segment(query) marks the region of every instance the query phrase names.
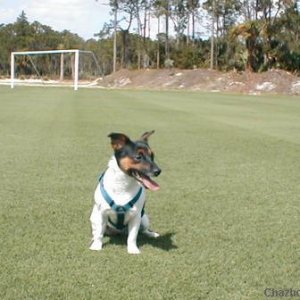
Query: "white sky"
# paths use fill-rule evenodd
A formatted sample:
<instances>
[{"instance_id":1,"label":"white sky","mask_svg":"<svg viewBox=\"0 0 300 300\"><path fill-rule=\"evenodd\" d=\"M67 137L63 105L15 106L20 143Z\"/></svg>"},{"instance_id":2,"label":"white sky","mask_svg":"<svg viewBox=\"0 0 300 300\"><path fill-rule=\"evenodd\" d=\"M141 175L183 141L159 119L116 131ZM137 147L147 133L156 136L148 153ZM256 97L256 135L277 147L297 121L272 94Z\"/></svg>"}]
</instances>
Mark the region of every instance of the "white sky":
<instances>
[{"instance_id":1,"label":"white sky","mask_svg":"<svg viewBox=\"0 0 300 300\"><path fill-rule=\"evenodd\" d=\"M29 22L37 21L45 25L50 26L53 30L61 31L65 29L77 34L85 39L93 38L95 33L99 33L103 26L103 24L111 19L110 13L110 8L107 4L110 0L100 0L97 2L94 0L0 0L0 24L6 24L15 22L17 18L24 9Z\"/></svg>"},{"instance_id":2,"label":"white sky","mask_svg":"<svg viewBox=\"0 0 300 300\"><path fill-rule=\"evenodd\" d=\"M73 33L76 33L86 40L94 37L94 33L99 33L105 22L109 22L113 18L110 14L109 0L25 0L0 0L0 24L6 24L15 22L18 16L24 11L30 23L37 21L44 25L48 25L53 29L59 31L68 30ZM151 37L155 39L157 32L157 21L156 19L151 22ZM207 32L204 28L206 22L202 22L200 25L198 24L196 31ZM162 22L160 27L161 32L164 32L164 22ZM136 30L134 24L130 30ZM172 35L172 25L170 22L170 29Z\"/></svg>"}]
</instances>

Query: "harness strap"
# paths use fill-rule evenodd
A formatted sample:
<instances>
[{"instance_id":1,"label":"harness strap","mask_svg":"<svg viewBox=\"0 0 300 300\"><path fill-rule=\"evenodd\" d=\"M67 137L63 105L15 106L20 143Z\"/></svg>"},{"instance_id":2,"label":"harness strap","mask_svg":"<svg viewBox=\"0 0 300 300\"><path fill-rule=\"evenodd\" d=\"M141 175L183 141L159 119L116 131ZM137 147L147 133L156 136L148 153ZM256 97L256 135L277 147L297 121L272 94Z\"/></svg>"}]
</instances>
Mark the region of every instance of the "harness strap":
<instances>
[{"instance_id":1,"label":"harness strap","mask_svg":"<svg viewBox=\"0 0 300 300\"><path fill-rule=\"evenodd\" d=\"M124 217L123 219L121 214L117 215L117 223L111 222L113 221L109 218L108 217L108 222L114 227L119 230L123 230L126 226L125 224L124 226ZM145 212L145 204L141 212L141 219L144 216Z\"/></svg>"},{"instance_id":2,"label":"harness strap","mask_svg":"<svg viewBox=\"0 0 300 300\"><path fill-rule=\"evenodd\" d=\"M132 208L137 201L138 201L141 195L143 189L141 187L133 199L126 204L122 206L123 205L117 205L111 197L104 188L103 179L105 173L104 173L100 176L99 180L100 184L100 190L102 195L105 200L114 211L116 212L117 216L117 224L114 224L110 219L109 222L115 227L120 230L124 229L126 225L124 225L125 213ZM143 207L141 215L142 217L144 214L144 207Z\"/></svg>"}]
</instances>

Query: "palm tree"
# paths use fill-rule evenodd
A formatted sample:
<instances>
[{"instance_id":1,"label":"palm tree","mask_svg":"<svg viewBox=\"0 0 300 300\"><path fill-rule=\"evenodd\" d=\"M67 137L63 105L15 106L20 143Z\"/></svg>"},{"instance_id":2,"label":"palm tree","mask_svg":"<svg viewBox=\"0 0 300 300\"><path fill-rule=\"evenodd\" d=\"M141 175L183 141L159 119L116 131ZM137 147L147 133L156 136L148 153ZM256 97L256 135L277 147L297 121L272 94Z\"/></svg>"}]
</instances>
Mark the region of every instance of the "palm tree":
<instances>
[{"instance_id":1,"label":"palm tree","mask_svg":"<svg viewBox=\"0 0 300 300\"><path fill-rule=\"evenodd\" d=\"M255 71L256 69L256 54L258 51L258 39L260 35L260 31L259 29L258 22L256 21L250 21L236 26L232 29L230 34L233 39L240 37L244 38L247 51L247 61L246 68L251 71Z\"/></svg>"}]
</instances>

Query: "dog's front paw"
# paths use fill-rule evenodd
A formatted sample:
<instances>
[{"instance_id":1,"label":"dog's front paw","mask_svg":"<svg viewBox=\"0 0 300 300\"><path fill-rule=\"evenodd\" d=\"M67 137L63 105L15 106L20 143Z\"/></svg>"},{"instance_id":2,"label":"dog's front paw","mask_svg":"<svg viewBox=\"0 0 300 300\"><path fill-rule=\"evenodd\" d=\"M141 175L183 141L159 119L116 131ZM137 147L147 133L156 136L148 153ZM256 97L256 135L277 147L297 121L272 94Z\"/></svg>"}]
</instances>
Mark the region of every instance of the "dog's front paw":
<instances>
[{"instance_id":1,"label":"dog's front paw","mask_svg":"<svg viewBox=\"0 0 300 300\"><path fill-rule=\"evenodd\" d=\"M147 231L146 229L143 233L148 237L152 238L156 238L160 236L158 233L151 231L147 229Z\"/></svg>"},{"instance_id":2,"label":"dog's front paw","mask_svg":"<svg viewBox=\"0 0 300 300\"><path fill-rule=\"evenodd\" d=\"M89 248L90 250L99 251L102 249L102 242L98 240L94 240Z\"/></svg>"},{"instance_id":3,"label":"dog's front paw","mask_svg":"<svg viewBox=\"0 0 300 300\"><path fill-rule=\"evenodd\" d=\"M159 233L155 232L151 232L151 235L150 236L154 238L157 238L161 235Z\"/></svg>"},{"instance_id":4,"label":"dog's front paw","mask_svg":"<svg viewBox=\"0 0 300 300\"><path fill-rule=\"evenodd\" d=\"M138 248L137 246L128 246L128 250L127 248L129 254L140 254L141 252Z\"/></svg>"}]
</instances>

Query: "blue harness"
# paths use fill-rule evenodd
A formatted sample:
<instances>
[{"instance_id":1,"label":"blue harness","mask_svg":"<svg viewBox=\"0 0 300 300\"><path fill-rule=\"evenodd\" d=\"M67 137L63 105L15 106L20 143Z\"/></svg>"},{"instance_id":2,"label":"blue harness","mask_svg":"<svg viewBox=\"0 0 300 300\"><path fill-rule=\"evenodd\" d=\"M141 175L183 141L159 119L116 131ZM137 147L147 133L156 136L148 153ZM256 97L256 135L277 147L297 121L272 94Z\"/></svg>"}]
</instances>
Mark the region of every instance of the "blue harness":
<instances>
[{"instance_id":1,"label":"blue harness","mask_svg":"<svg viewBox=\"0 0 300 300\"><path fill-rule=\"evenodd\" d=\"M103 179L105 173L104 173L100 176L99 180L100 184L100 190L102 195L105 200L114 211L116 212L117 216L117 223L113 223L110 219L108 219L109 223L119 230L123 230L126 226L124 223L125 215L126 212L130 210L139 199L143 191L142 186L132 200L130 201L126 204L122 206L123 205L117 205L111 197L104 188ZM141 212L141 218L144 214L144 206Z\"/></svg>"}]
</instances>

